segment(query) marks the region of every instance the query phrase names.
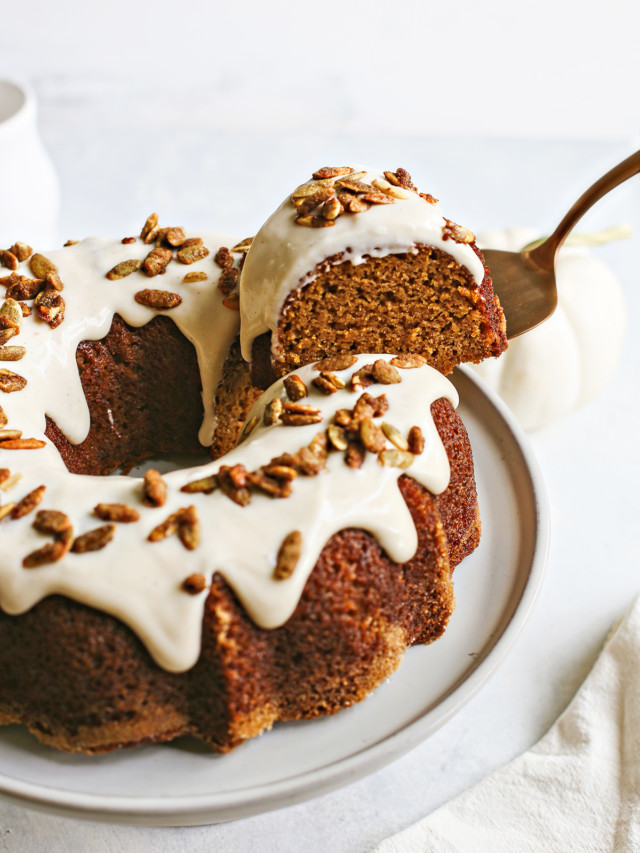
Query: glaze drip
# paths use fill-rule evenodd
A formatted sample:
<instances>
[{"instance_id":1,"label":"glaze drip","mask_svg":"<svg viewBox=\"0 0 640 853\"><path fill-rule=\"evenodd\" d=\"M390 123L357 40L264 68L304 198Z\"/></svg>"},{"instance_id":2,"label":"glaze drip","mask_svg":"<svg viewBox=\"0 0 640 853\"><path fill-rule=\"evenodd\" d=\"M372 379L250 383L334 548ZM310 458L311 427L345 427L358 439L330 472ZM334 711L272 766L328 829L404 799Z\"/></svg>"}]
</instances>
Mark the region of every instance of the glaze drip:
<instances>
[{"instance_id":1,"label":"glaze drip","mask_svg":"<svg viewBox=\"0 0 640 853\"><path fill-rule=\"evenodd\" d=\"M150 278L138 271L116 281L109 281L104 274L118 263L131 259L144 259L151 247L138 239L128 244L102 238L90 238L59 250L48 252L47 256L57 267L64 286L65 319L55 330L32 317L24 320L19 338L14 339L26 347L27 353L14 369L28 380L28 389L18 395L3 395L2 405L11 421L27 434L44 431L44 416L48 415L56 423L72 444L80 444L89 432L89 414L75 360L77 345L84 340L100 340L107 334L116 313L132 326L143 326L160 312L135 301L135 293L146 288L159 288L179 294L183 303L166 312L196 349L203 389L204 419L199 437L204 446L210 446L215 425L214 398L228 349L239 330L239 313L222 306L223 295L216 286L221 270L212 259L220 245L233 245L235 239L212 233L199 235L211 251L207 258L190 265L172 262L164 275ZM185 273L197 271L207 272L207 280L183 284ZM16 270L19 274L32 278L27 261Z\"/></svg>"}]
</instances>

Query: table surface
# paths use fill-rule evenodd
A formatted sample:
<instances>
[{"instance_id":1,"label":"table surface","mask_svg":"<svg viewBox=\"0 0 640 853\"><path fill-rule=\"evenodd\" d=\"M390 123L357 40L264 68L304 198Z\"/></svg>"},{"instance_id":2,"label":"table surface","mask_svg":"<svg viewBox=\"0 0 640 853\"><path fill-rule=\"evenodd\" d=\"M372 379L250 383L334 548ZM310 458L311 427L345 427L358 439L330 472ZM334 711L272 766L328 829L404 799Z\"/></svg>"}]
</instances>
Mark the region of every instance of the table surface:
<instances>
[{"instance_id":1,"label":"table surface","mask_svg":"<svg viewBox=\"0 0 640 853\"><path fill-rule=\"evenodd\" d=\"M354 784L306 803L235 822L206 827L160 828L95 823L43 813L0 801L0 851L40 851L78 851L247 851L364 851L438 807L537 741L564 709L595 660L607 633L640 589L638 537L629 532L635 528L638 503L634 474L640 471L640 406L630 390L638 387L640 359L639 336L627 332L622 366L611 385L596 402L529 438L548 487L552 533L547 575L535 610L505 662L469 704L425 743L385 768ZM41 104L40 130L59 174L63 192L60 239L97 233L118 236L135 231L152 209L176 223L246 235L253 233L286 191L320 163L355 161L410 169L418 186L441 198L446 215L475 229L528 224L546 233L589 183L637 147L637 139L613 142L427 138L400 135L290 134L207 131L206 125L155 119L149 104L106 104L49 99ZM632 239L596 250L621 279L627 303L630 330L640 315L640 287L636 257L640 243L640 196L637 179L615 191L584 219L585 230L629 221L635 229ZM127 111L127 135L120 133L122 112Z\"/></svg>"}]
</instances>

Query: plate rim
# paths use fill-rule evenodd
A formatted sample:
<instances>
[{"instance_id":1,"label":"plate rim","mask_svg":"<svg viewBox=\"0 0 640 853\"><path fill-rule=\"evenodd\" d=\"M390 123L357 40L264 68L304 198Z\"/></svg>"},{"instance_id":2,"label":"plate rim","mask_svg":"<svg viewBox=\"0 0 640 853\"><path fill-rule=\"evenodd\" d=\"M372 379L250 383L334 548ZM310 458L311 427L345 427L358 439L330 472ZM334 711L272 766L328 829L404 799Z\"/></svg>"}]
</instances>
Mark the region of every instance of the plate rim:
<instances>
[{"instance_id":1,"label":"plate rim","mask_svg":"<svg viewBox=\"0 0 640 853\"><path fill-rule=\"evenodd\" d=\"M427 739L468 703L491 677L505 658L528 620L543 583L549 548L549 508L546 490L540 469L524 431L509 408L485 382L467 366L458 366L452 376L455 385L457 376L472 385L499 417L521 455L528 478L528 488L534 510L533 548L526 581L508 622L482 659L438 704L396 731L345 756L279 780L213 794L185 794L145 797L116 796L76 792L8 777L0 770L0 796L20 805L78 818L150 825L180 826L219 823L262 813L302 802L355 782L398 759Z\"/></svg>"}]
</instances>

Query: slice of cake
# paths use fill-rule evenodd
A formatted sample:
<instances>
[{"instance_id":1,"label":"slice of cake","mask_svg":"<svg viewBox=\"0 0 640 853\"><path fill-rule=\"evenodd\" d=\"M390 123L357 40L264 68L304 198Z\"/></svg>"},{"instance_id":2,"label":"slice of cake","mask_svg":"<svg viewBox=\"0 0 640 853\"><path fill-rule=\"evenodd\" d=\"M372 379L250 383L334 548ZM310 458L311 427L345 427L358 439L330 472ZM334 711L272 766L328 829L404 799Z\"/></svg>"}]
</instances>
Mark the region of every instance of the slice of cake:
<instances>
[{"instance_id":1,"label":"slice of cake","mask_svg":"<svg viewBox=\"0 0 640 853\"><path fill-rule=\"evenodd\" d=\"M262 387L300 365L338 353L390 352L418 354L442 373L449 373L458 362L476 362L501 353L506 347L505 320L473 233L443 217L435 197L418 191L403 168L393 172L361 167L328 167L319 170L287 198L258 232L246 256L240 287L242 356L252 363L252 380Z\"/></svg>"}]
</instances>

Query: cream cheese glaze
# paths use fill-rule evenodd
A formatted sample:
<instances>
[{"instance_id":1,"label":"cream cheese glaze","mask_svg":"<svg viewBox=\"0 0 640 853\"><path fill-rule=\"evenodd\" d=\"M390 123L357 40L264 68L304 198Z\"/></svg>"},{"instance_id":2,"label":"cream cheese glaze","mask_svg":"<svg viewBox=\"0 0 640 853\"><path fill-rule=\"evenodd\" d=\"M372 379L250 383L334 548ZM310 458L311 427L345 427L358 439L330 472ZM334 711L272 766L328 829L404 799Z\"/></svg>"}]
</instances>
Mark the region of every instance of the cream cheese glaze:
<instances>
[{"instance_id":1,"label":"cream cheese glaze","mask_svg":"<svg viewBox=\"0 0 640 853\"><path fill-rule=\"evenodd\" d=\"M139 240L129 244L103 238L90 238L62 249L47 252L47 256L57 267L64 286L65 319L55 330L32 318L24 319L20 335L9 342L24 345L28 351L21 361L4 365L24 376L29 384L23 392L3 395L0 402L9 418L9 422L31 437L44 431L44 415L49 415L73 444L82 443L89 431L89 411L83 393L75 361L77 345L83 340L100 340L108 333L115 313L132 326L142 326L160 312L135 301L134 293L148 287L175 292L182 297L182 304L166 312L195 347L203 386L204 419L199 437L204 446L210 446L215 425L214 398L226 355L239 330L239 313L222 306L223 295L215 285L221 271L212 258L221 246L234 246L235 238L213 233L189 234L200 237L211 254L190 266L173 261L163 275L151 278L139 271L115 281L106 279L106 273L120 262L131 259L144 259L152 247ZM206 281L188 283L181 281L187 272L207 272ZM28 262L23 262L16 272L32 279Z\"/></svg>"},{"instance_id":2,"label":"cream cheese glaze","mask_svg":"<svg viewBox=\"0 0 640 853\"><path fill-rule=\"evenodd\" d=\"M308 576L329 536L349 526L369 530L395 562L410 560L417 547L417 532L397 484L402 470L380 465L375 454L368 454L360 470L346 467L342 453L329 454L326 471L314 477L297 477L290 497L280 501L256 492L249 506L239 506L221 492L185 494L179 488L194 480L217 472L222 465L240 464L253 471L284 452L294 452L323 430L338 408L352 408L359 394L345 389L327 397L310 385L317 372L311 365L296 371L310 390L305 402L321 410L324 421L304 426L261 425L231 453L213 463L164 475L169 492L163 508L143 506L140 478L79 476L67 472L54 446L44 437L45 412L80 441L88 428L74 356L77 341L106 333L116 310L129 322L142 325L156 313L136 304L133 297L144 278L136 273L115 283L104 279L105 271L126 257L140 257L141 246L91 240L48 256L55 262L65 283L66 320L54 331L38 321L25 322L19 339L29 353L18 365L29 384L21 391L1 396L11 426L22 429L25 436L44 440L47 446L38 450L2 450L0 465L20 474L19 483L11 488L10 500L16 500L43 484L47 488L39 509L61 510L69 517L76 537L100 525L92 511L96 503L122 503L135 507L141 515L138 523L117 525L114 538L104 549L87 554L66 553L59 561L33 569L22 568L23 558L50 540L32 527L33 514L0 522L0 604L7 613L19 615L50 594L59 593L121 618L140 638L158 664L171 672L193 667L199 656L205 592L188 595L181 586L187 574L202 573L208 582L220 571L256 624L270 629L284 623L294 610ZM426 446L407 472L435 494L445 490L449 479L449 462L430 413L431 402L444 396L457 405L457 393L449 381L432 368L401 369L401 383L368 388L376 394L385 393L390 407L384 417L406 435L413 425L421 426ZM171 276L192 268L171 264L160 285L183 294L191 287L195 295L169 313L195 344L203 371L203 386L215 388L205 348L218 321L215 314L204 322L205 309L196 294L203 287L205 306L221 310L210 282L188 286L172 281ZM175 511L193 504L201 521L201 542L197 549L187 553L176 535L151 544L147 539L149 532ZM292 529L301 531L304 549L291 578L275 581L273 571L281 542ZM281 379L258 400L253 412L260 419L268 400L285 396ZM229 344L238 326L225 317L234 313L225 308L218 332ZM363 354L351 369L336 373L346 379L361 366L379 358ZM105 308L104 288L110 289L109 308ZM211 257L200 263L211 272ZM211 237L204 244L214 249Z\"/></svg>"},{"instance_id":3,"label":"cream cheese glaze","mask_svg":"<svg viewBox=\"0 0 640 853\"><path fill-rule=\"evenodd\" d=\"M406 190L406 197L391 204L372 205L365 213L340 215L333 227L311 228L295 224L296 209L288 196L258 232L245 259L240 286L241 342L243 359L250 361L253 341L262 333L277 330L281 310L286 298L291 291L313 280L316 266L332 256L343 253L341 260L357 264L364 262L367 256L381 256L415 250L417 244L429 245L448 253L457 263L467 268L477 284L483 282L484 266L470 245L443 238L443 229L446 224L439 205L430 203L414 192ZM353 170L367 173L361 180L369 183L376 179L385 179L383 170L355 165Z\"/></svg>"}]
</instances>

